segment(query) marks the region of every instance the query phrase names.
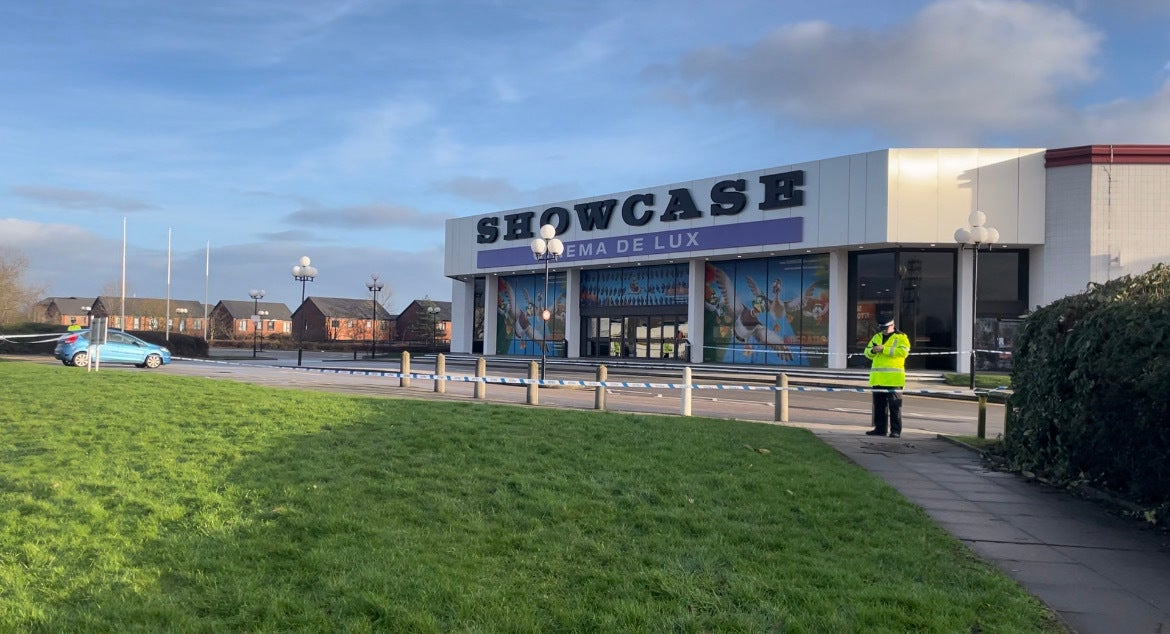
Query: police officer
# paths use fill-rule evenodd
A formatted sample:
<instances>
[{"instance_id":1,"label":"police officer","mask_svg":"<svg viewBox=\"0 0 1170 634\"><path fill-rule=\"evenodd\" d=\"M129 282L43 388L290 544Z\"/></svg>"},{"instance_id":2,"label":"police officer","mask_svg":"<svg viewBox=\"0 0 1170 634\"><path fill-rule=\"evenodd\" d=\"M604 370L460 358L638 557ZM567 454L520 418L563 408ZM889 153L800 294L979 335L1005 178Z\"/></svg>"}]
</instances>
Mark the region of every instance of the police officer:
<instances>
[{"instance_id":1,"label":"police officer","mask_svg":"<svg viewBox=\"0 0 1170 634\"><path fill-rule=\"evenodd\" d=\"M894 319L890 319L879 325L882 329L870 339L864 350L865 357L872 362L869 380L872 389L873 409L872 417L873 429L865 433L871 436L886 436L888 423L889 437L899 438L902 430L901 409L902 400L899 391L905 387L905 360L910 351L910 343L906 334L895 329Z\"/></svg>"}]
</instances>

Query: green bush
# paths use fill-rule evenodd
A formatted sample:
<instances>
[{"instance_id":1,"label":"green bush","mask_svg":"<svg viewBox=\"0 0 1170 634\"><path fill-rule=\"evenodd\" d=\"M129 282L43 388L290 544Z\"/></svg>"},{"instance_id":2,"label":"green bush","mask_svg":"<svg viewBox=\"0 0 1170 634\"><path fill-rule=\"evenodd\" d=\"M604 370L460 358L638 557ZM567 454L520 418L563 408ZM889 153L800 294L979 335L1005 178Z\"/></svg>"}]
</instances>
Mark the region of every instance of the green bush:
<instances>
[{"instance_id":1,"label":"green bush","mask_svg":"<svg viewBox=\"0 0 1170 634\"><path fill-rule=\"evenodd\" d=\"M1064 298L1029 315L1017 344L1012 378L1011 423L1002 448L1011 465L1065 484L1086 483L1120 494L1165 516L1170 509L1170 359L1170 267L1160 264L1141 276L1129 276L1091 287L1085 293Z\"/></svg>"},{"instance_id":2,"label":"green bush","mask_svg":"<svg viewBox=\"0 0 1170 634\"><path fill-rule=\"evenodd\" d=\"M196 336L174 333L170 333L168 338L166 332L150 331L135 331L130 333L148 342L168 348L174 356L185 357L207 357L209 348L208 342L200 336Z\"/></svg>"}]
</instances>

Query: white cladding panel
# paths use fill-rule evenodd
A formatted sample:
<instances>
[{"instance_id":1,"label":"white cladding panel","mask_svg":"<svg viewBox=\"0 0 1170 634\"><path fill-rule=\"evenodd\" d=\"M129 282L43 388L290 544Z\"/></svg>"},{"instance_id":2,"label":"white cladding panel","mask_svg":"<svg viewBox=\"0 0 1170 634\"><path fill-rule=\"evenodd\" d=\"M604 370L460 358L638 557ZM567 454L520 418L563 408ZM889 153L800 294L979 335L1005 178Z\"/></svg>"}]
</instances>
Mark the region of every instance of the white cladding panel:
<instances>
[{"instance_id":1,"label":"white cladding panel","mask_svg":"<svg viewBox=\"0 0 1170 634\"><path fill-rule=\"evenodd\" d=\"M887 241L889 224L887 207L889 194L889 151L868 153L864 176L866 184L863 202L863 228L862 239L855 244L880 244Z\"/></svg>"},{"instance_id":2,"label":"white cladding panel","mask_svg":"<svg viewBox=\"0 0 1170 634\"><path fill-rule=\"evenodd\" d=\"M890 242L901 244L954 244L953 236L956 229L967 226L969 213L979 209L987 215L987 225L999 230L1001 244L1043 243L1042 233L1024 237L1020 233L1021 218L1026 215L1044 217L1043 198L1033 195L1021 196L1021 188L1038 189L1039 184L1022 182L1021 174L1037 175L1043 183L1044 149L984 149L957 148L953 149L890 149Z\"/></svg>"},{"instance_id":3,"label":"white cladding panel","mask_svg":"<svg viewBox=\"0 0 1170 634\"><path fill-rule=\"evenodd\" d=\"M1033 298L1032 305L1043 305L1065 296L1083 291L1089 278L1088 258L1092 229L1090 221L1091 165L1085 164L1047 169L1047 196L1046 237L1044 245L1043 292L1041 297Z\"/></svg>"},{"instance_id":4,"label":"white cladding panel","mask_svg":"<svg viewBox=\"0 0 1170 634\"><path fill-rule=\"evenodd\" d=\"M811 237L814 242L825 244L831 243L847 244L849 240L849 224L852 220L851 205L850 157L841 157L820 161L820 177L817 195L822 213L815 218L806 219L805 226L807 236L811 231L810 225L815 228L815 233ZM850 185L846 187L832 186L837 183L845 183Z\"/></svg>"}]
</instances>

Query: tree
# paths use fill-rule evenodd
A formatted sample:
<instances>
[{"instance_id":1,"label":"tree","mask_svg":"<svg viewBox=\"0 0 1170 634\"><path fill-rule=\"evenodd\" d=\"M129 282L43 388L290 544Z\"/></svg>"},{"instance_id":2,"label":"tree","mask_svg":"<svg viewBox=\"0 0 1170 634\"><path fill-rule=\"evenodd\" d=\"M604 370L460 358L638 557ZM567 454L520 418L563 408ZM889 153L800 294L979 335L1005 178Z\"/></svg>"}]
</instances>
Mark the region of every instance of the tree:
<instances>
[{"instance_id":1,"label":"tree","mask_svg":"<svg viewBox=\"0 0 1170 634\"><path fill-rule=\"evenodd\" d=\"M26 285L23 278L28 269L28 260L23 254L17 251L2 249L0 253L0 324L14 323L27 320L32 306L43 291Z\"/></svg>"}]
</instances>

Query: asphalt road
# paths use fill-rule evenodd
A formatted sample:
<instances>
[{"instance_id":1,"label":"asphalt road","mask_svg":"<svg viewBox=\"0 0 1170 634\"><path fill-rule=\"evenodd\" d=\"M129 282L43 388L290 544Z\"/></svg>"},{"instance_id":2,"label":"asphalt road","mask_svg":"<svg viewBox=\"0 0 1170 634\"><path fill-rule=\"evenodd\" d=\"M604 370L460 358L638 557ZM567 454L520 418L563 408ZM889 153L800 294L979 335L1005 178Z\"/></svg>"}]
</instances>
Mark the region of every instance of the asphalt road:
<instances>
[{"instance_id":1,"label":"asphalt road","mask_svg":"<svg viewBox=\"0 0 1170 634\"><path fill-rule=\"evenodd\" d=\"M473 382L445 381L445 395L435 395L433 379L412 379L410 387L402 387L400 378L379 374L399 372L399 362L356 360L332 353L304 353L302 367L296 367L296 351L263 351L253 360L250 350L213 351L214 362L179 360L157 371L172 374L235 380L278 387L322 390L383 397L441 398L475 401ZM790 386L805 384L832 385L835 391L789 392L789 424L863 431L870 427L870 394L852 390L864 386L864 382L842 380L832 381L792 378ZM762 387L774 384L764 376L723 375L704 370L701 378L692 379L693 384L720 385L730 389L693 389L690 412L695 416L773 422L777 392L733 389L744 385ZM978 408L974 401L906 394L903 400L904 435L976 435ZM683 391L674 387L606 387L606 410L621 412L678 414L682 411ZM538 392L539 405L593 410L596 387L541 387ZM607 382L682 384L682 366L672 377L656 370L646 377L633 370L610 370ZM527 386L487 384L487 401L525 405L528 391ZM588 382L595 379L593 368L550 364L546 378ZM527 368L513 362L505 364L488 361L488 377L524 378ZM985 435L992 438L1003 431L1003 405L988 404ZM474 376L473 364L448 359L445 375ZM410 371L420 374L433 374L433 357L414 358ZM937 384L908 386L909 393L919 389L937 391L939 396L953 395L957 388Z\"/></svg>"}]
</instances>

